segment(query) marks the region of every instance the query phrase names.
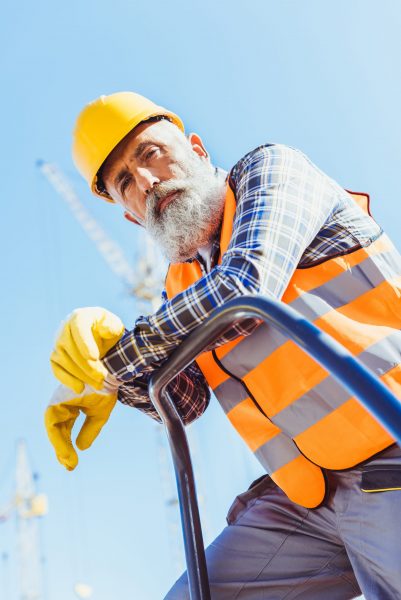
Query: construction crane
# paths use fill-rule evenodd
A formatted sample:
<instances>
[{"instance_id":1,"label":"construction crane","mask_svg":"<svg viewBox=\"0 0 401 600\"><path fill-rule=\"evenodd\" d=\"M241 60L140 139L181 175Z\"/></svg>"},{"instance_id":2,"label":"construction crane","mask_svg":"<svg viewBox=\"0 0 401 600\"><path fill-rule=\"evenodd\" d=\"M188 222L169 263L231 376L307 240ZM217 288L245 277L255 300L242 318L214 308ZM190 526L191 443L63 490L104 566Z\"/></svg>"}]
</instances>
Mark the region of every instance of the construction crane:
<instances>
[{"instance_id":1,"label":"construction crane","mask_svg":"<svg viewBox=\"0 0 401 600\"><path fill-rule=\"evenodd\" d=\"M36 493L35 477L32 472L29 463L25 440L20 440L17 445L16 464L15 490L8 504L0 510L0 522L4 522L15 516L17 527L17 547L19 582L19 594L20 600L43 600L42 562L39 527L39 518L45 516L48 510L48 504L46 495Z\"/></svg>"},{"instance_id":2,"label":"construction crane","mask_svg":"<svg viewBox=\"0 0 401 600\"><path fill-rule=\"evenodd\" d=\"M147 239L146 251L139 261L135 271L131 266L122 249L107 233L104 229L89 212L79 198L71 184L54 164L40 160L35 163L59 195L64 201L77 221L89 238L93 242L99 253L113 273L118 277L136 298L151 304L153 309L159 302L160 290L163 281L161 271L155 267L162 261L155 260L155 251L151 240Z\"/></svg>"},{"instance_id":3,"label":"construction crane","mask_svg":"<svg viewBox=\"0 0 401 600\"><path fill-rule=\"evenodd\" d=\"M43 516L48 512L47 497L43 494L37 494L35 488L35 479L30 468L25 441L21 440L18 444L17 449L16 488L15 500L17 520L18 552L19 556L20 578L21 600L39 600L43 597L42 574L42 559L40 551L39 528L38 518Z\"/></svg>"},{"instance_id":4,"label":"construction crane","mask_svg":"<svg viewBox=\"0 0 401 600\"><path fill-rule=\"evenodd\" d=\"M109 266L113 273L117 275L133 295L154 312L160 303L160 293L164 283L163 259L156 249L151 239L147 235L145 251L138 262L137 269L133 270L121 247L112 239L84 206L70 182L56 165L41 160L36 163L43 174L68 207L84 231L95 245L99 253ZM184 567L183 558L183 547L181 542L178 506L178 500L172 468L168 461L169 453L167 449L166 437L163 426L156 424L156 439L158 451L160 475L168 526L168 536L172 565L178 574ZM209 528L207 521L205 499L203 495L199 499L202 510L203 530L207 538ZM191 445L196 446L195 434L191 431L189 437L194 439ZM192 452L192 458L196 466L196 457ZM198 482L200 481L198 470Z\"/></svg>"}]
</instances>

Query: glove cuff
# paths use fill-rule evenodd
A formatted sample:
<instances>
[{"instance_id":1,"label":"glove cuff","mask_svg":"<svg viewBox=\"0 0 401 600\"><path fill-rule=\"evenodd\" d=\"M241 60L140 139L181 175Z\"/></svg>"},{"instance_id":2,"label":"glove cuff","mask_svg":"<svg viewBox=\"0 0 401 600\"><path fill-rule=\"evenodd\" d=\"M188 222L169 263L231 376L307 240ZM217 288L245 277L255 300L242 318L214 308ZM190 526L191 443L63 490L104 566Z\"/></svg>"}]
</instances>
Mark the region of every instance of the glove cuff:
<instances>
[{"instance_id":1,"label":"glove cuff","mask_svg":"<svg viewBox=\"0 0 401 600\"><path fill-rule=\"evenodd\" d=\"M118 389L122 382L119 381L115 376L108 372L105 378L103 385L103 389L110 393L117 393Z\"/></svg>"}]
</instances>

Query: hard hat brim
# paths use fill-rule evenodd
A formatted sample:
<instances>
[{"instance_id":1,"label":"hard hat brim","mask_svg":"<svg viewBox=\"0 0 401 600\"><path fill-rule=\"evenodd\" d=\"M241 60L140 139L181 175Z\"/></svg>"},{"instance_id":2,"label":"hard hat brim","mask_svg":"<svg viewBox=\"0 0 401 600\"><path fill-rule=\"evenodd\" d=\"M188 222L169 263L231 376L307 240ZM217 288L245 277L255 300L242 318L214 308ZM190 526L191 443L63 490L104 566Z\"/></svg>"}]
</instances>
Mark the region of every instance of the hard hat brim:
<instances>
[{"instance_id":1,"label":"hard hat brim","mask_svg":"<svg viewBox=\"0 0 401 600\"><path fill-rule=\"evenodd\" d=\"M91 190L93 194L111 203L116 203L107 192L100 191L97 186L98 177L98 173L101 167L106 161L108 157L123 139L139 125L155 117L165 117L173 123L184 133L185 131L184 125L181 119L175 114L160 107L160 109L150 113L149 110L144 111L131 120L127 122L125 132L119 131L112 143L110 144L111 148L106 158L98 165L91 184Z\"/></svg>"}]
</instances>

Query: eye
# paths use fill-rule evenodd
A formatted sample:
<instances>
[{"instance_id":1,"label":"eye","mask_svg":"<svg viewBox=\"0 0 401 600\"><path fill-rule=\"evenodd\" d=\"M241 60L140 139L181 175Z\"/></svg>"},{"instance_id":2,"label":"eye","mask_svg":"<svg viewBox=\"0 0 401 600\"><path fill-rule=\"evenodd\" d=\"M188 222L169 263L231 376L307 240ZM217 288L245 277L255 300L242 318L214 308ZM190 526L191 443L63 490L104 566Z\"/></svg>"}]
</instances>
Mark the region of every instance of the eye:
<instances>
[{"instance_id":1,"label":"eye","mask_svg":"<svg viewBox=\"0 0 401 600\"><path fill-rule=\"evenodd\" d=\"M156 152L159 149L155 147L153 147L145 153L144 158L145 160L149 160Z\"/></svg>"},{"instance_id":2,"label":"eye","mask_svg":"<svg viewBox=\"0 0 401 600\"><path fill-rule=\"evenodd\" d=\"M123 195L131 180L131 178L130 176L126 176L122 181L120 185L120 191L121 195Z\"/></svg>"}]
</instances>

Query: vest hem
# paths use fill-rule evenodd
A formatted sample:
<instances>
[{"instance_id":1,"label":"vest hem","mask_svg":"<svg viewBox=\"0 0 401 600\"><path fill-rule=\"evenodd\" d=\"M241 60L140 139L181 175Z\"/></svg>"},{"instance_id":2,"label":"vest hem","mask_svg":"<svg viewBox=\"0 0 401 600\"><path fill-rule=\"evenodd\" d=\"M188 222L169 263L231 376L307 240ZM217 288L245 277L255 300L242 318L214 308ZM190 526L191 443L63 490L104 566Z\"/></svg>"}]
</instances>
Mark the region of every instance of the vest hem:
<instances>
[{"instance_id":1,"label":"vest hem","mask_svg":"<svg viewBox=\"0 0 401 600\"><path fill-rule=\"evenodd\" d=\"M369 239L368 243L364 244L359 243L347 249L333 254L328 256L325 256L317 260L307 264L303 265L298 264L296 270L305 270L323 264L328 261L332 259L337 258L351 254L361 249L369 246L379 239L384 233L384 230L380 228L380 232L376 235Z\"/></svg>"}]
</instances>

